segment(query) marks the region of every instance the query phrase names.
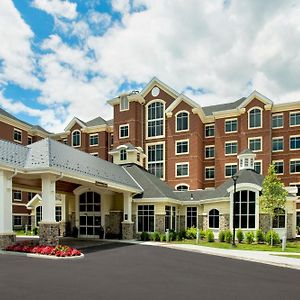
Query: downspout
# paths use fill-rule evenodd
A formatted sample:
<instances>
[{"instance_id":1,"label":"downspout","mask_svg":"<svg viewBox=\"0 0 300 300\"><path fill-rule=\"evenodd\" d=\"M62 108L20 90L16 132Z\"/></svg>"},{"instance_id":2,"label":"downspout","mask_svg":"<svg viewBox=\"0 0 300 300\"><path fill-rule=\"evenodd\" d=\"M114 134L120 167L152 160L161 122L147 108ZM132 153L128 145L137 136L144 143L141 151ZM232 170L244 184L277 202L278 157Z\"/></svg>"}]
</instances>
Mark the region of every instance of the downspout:
<instances>
[{"instance_id":1,"label":"downspout","mask_svg":"<svg viewBox=\"0 0 300 300\"><path fill-rule=\"evenodd\" d=\"M14 173L10 176L7 178L11 179L15 177L18 173L17 169L14 169Z\"/></svg>"}]
</instances>

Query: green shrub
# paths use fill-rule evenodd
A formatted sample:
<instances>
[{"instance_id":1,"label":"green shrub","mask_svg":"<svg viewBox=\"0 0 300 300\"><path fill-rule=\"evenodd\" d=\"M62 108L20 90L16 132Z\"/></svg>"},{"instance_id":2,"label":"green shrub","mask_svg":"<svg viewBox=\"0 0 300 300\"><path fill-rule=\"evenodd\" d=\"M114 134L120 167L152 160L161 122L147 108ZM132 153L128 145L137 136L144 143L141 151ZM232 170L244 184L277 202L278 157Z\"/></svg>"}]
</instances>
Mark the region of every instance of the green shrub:
<instances>
[{"instance_id":1,"label":"green shrub","mask_svg":"<svg viewBox=\"0 0 300 300\"><path fill-rule=\"evenodd\" d=\"M164 233L160 233L159 236L160 238L160 242L162 242L166 241L166 235Z\"/></svg>"},{"instance_id":2,"label":"green shrub","mask_svg":"<svg viewBox=\"0 0 300 300\"><path fill-rule=\"evenodd\" d=\"M206 238L207 242L214 242L214 234L212 230L208 229L207 231L206 229Z\"/></svg>"},{"instance_id":3,"label":"green shrub","mask_svg":"<svg viewBox=\"0 0 300 300\"><path fill-rule=\"evenodd\" d=\"M225 242L227 243L231 243L232 241L232 237L233 237L232 233L229 229L225 231Z\"/></svg>"},{"instance_id":4,"label":"green shrub","mask_svg":"<svg viewBox=\"0 0 300 300\"><path fill-rule=\"evenodd\" d=\"M254 241L254 234L251 230L249 233L248 231L245 235L245 239L247 244L252 244Z\"/></svg>"},{"instance_id":5,"label":"green shrub","mask_svg":"<svg viewBox=\"0 0 300 300\"><path fill-rule=\"evenodd\" d=\"M266 237L266 242L270 245L271 245L271 241L273 237L273 245L277 245L280 244L280 238L277 232L273 230L271 230L267 232Z\"/></svg>"},{"instance_id":6,"label":"green shrub","mask_svg":"<svg viewBox=\"0 0 300 300\"><path fill-rule=\"evenodd\" d=\"M206 235L206 232L204 230L200 230L200 238L201 240L205 239Z\"/></svg>"},{"instance_id":7,"label":"green shrub","mask_svg":"<svg viewBox=\"0 0 300 300\"><path fill-rule=\"evenodd\" d=\"M263 243L265 240L265 236L264 232L260 229L259 228L256 232L256 239L257 243Z\"/></svg>"},{"instance_id":8,"label":"green shrub","mask_svg":"<svg viewBox=\"0 0 300 300\"><path fill-rule=\"evenodd\" d=\"M186 238L189 239L196 239L197 229L193 226L189 228L186 230Z\"/></svg>"},{"instance_id":9,"label":"green shrub","mask_svg":"<svg viewBox=\"0 0 300 300\"><path fill-rule=\"evenodd\" d=\"M150 240L153 241L160 241L160 237L158 232L153 232L150 236Z\"/></svg>"},{"instance_id":10,"label":"green shrub","mask_svg":"<svg viewBox=\"0 0 300 300\"><path fill-rule=\"evenodd\" d=\"M149 233L145 232L142 232L141 235L140 239L143 241L148 241L149 239Z\"/></svg>"},{"instance_id":11,"label":"green shrub","mask_svg":"<svg viewBox=\"0 0 300 300\"><path fill-rule=\"evenodd\" d=\"M177 241L180 241L186 238L186 231L184 230L182 230L178 232L176 238Z\"/></svg>"},{"instance_id":12,"label":"green shrub","mask_svg":"<svg viewBox=\"0 0 300 300\"><path fill-rule=\"evenodd\" d=\"M225 242L225 231L221 230L221 232L220 230L218 236L219 242Z\"/></svg>"},{"instance_id":13,"label":"green shrub","mask_svg":"<svg viewBox=\"0 0 300 300\"><path fill-rule=\"evenodd\" d=\"M237 237L238 243L241 243L244 239L244 234L242 230L243 229L238 229L236 237Z\"/></svg>"},{"instance_id":14,"label":"green shrub","mask_svg":"<svg viewBox=\"0 0 300 300\"><path fill-rule=\"evenodd\" d=\"M169 241L175 241L176 239L177 234L174 230L170 230L169 233Z\"/></svg>"}]
</instances>

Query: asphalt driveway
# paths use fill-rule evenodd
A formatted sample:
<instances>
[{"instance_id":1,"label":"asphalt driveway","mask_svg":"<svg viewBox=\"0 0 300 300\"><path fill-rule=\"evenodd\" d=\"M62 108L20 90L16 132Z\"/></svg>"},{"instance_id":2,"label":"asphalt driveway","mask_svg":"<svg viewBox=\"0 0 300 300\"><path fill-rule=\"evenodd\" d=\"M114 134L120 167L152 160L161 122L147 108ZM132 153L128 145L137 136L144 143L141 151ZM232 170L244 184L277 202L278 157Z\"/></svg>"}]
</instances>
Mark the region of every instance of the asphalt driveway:
<instances>
[{"instance_id":1,"label":"asphalt driveway","mask_svg":"<svg viewBox=\"0 0 300 300\"><path fill-rule=\"evenodd\" d=\"M260 264L190 252L181 251L157 247L128 244L106 244L85 248L86 256L83 260L62 261L0 255L0 300L20 299L24 300L31 299L82 299L86 300L93 299L152 299L284 299L299 299L300 291L300 271L287 269Z\"/></svg>"}]
</instances>

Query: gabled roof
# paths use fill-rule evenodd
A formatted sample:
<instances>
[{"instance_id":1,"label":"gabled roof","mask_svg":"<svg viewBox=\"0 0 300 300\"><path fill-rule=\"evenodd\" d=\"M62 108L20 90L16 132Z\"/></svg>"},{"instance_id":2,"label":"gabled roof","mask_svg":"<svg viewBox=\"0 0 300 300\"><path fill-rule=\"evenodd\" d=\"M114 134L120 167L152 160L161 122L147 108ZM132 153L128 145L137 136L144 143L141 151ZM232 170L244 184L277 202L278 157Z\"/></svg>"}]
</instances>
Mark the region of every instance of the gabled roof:
<instances>
[{"instance_id":1,"label":"gabled roof","mask_svg":"<svg viewBox=\"0 0 300 300\"><path fill-rule=\"evenodd\" d=\"M179 199L173 191L175 191L171 187L157 177L141 167L133 164L123 165L123 167L136 181L143 189L143 192L133 197L136 199L146 198L149 199L160 199L162 198L178 200Z\"/></svg>"},{"instance_id":2,"label":"gabled roof","mask_svg":"<svg viewBox=\"0 0 300 300\"><path fill-rule=\"evenodd\" d=\"M86 126L90 127L91 126L107 125L107 121L102 118L102 117L99 116L95 118L87 122L86 121Z\"/></svg>"},{"instance_id":3,"label":"gabled roof","mask_svg":"<svg viewBox=\"0 0 300 300\"><path fill-rule=\"evenodd\" d=\"M168 113L172 112L179 104L183 101L189 105L193 108L196 108L201 109L200 105L183 94L180 94L172 103L166 110L165 112Z\"/></svg>"},{"instance_id":4,"label":"gabled roof","mask_svg":"<svg viewBox=\"0 0 300 300\"><path fill-rule=\"evenodd\" d=\"M254 90L238 107L238 108L242 108L246 106L255 98L259 100L265 104L268 105L273 105L273 103L270 99L258 92L259 91Z\"/></svg>"},{"instance_id":5,"label":"gabled roof","mask_svg":"<svg viewBox=\"0 0 300 300\"><path fill-rule=\"evenodd\" d=\"M116 147L109 151L109 153L120 152L118 151L122 148L124 148L128 151L129 149L129 151L133 151L137 150L135 146L130 143L125 143L127 144L123 144Z\"/></svg>"},{"instance_id":6,"label":"gabled roof","mask_svg":"<svg viewBox=\"0 0 300 300\"><path fill-rule=\"evenodd\" d=\"M113 124L113 119L107 121L102 118L102 117L99 116L89 121L85 122L76 117L73 118L69 123L65 129L65 131L69 131L76 123L80 125L82 129L83 128L97 126L105 125L112 126Z\"/></svg>"}]
</instances>

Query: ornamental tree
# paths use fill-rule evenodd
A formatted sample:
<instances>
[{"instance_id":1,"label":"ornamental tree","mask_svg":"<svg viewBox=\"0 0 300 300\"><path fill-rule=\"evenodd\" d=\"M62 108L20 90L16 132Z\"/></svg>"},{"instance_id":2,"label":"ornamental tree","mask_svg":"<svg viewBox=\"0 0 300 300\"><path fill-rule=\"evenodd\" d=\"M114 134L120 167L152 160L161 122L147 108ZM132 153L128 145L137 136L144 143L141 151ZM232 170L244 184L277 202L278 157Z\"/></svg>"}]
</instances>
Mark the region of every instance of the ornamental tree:
<instances>
[{"instance_id":1,"label":"ornamental tree","mask_svg":"<svg viewBox=\"0 0 300 300\"><path fill-rule=\"evenodd\" d=\"M273 220L275 213L275 209L279 208L280 209L285 209L286 201L288 193L284 187L284 185L276 174L275 167L272 163L268 169L268 173L263 182L262 187L262 193L259 199L261 211L267 213L270 218L270 230L272 230L273 224ZM273 241L271 237L271 245L273 245Z\"/></svg>"}]
</instances>

